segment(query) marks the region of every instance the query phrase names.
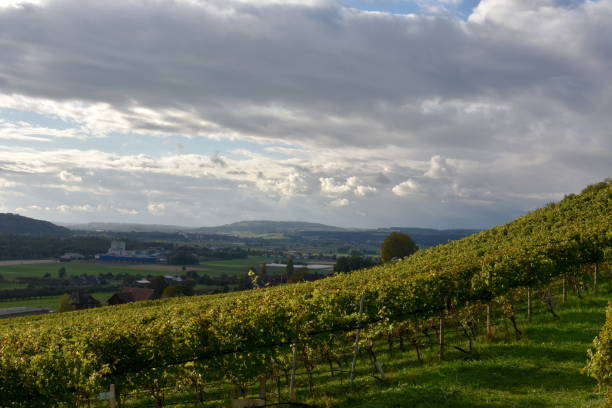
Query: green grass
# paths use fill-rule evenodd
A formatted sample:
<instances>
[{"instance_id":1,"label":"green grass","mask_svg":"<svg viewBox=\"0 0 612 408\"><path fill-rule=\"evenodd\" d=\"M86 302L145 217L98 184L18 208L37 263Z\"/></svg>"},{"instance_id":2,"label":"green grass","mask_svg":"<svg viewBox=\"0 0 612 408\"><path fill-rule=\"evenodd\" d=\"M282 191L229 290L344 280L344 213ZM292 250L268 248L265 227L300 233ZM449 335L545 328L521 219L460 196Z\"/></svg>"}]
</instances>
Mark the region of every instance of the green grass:
<instances>
[{"instance_id":1,"label":"green grass","mask_svg":"<svg viewBox=\"0 0 612 408\"><path fill-rule=\"evenodd\" d=\"M172 268L167 271L161 271L154 266L144 265L131 265L115 264L70 262L70 263L51 262L47 263L28 264L10 265L4 265L0 266L0 275L4 276L6 281L13 280L18 277L41 277L48 273L53 277L58 277L58 270L62 267L64 267L68 276L85 274L90 275L97 275L101 273L106 273L121 274L126 273L132 275L156 275L173 273L173 269L181 273L181 267Z\"/></svg>"},{"instance_id":2,"label":"green grass","mask_svg":"<svg viewBox=\"0 0 612 408\"><path fill-rule=\"evenodd\" d=\"M357 379L354 387L331 380L322 385L314 399L304 395L304 399L319 406L349 407L353 408L396 407L448 408L473 407L519 407L524 408L559 407L575 408L600 407L604 398L595 392L595 380L580 372L587 360L586 352L605 321L605 306L612 296L609 290L604 294L592 295L581 301L572 298L567 304L556 306L560 319L556 320L544 311L535 315L530 325L522 319L518 322L525 336L519 341L506 340L500 332L492 343L481 341L477 344L478 356L470 359L463 353L454 351L447 354L447 362L436 362L435 349L429 352L427 364L418 364L413 351L391 359L388 355L380 355L389 379L383 383L364 374L373 374L370 367L361 367L361 374Z\"/></svg>"},{"instance_id":3,"label":"green grass","mask_svg":"<svg viewBox=\"0 0 612 408\"><path fill-rule=\"evenodd\" d=\"M218 275L225 274L230 275L245 274L250 267L253 267L259 270L262 262L270 262L270 259L263 257L251 256L245 259L217 260L199 262L205 273L213 275ZM267 269L273 269L272 267Z\"/></svg>"},{"instance_id":4,"label":"green grass","mask_svg":"<svg viewBox=\"0 0 612 408\"><path fill-rule=\"evenodd\" d=\"M531 323L527 323L523 313L516 316L524 337L518 341L512 340L514 334L505 323L498 324L491 343L480 338L475 344L476 355L470 356L449 348L444 363L437 360L437 347L423 351L424 363L419 363L412 348L400 353L396 342L393 357L387 353L387 345L381 342L377 348L377 355L387 375L387 381L373 379L375 372L365 353L359 355L355 384L351 386L347 373L350 368L350 355L346 359L341 380L337 372L332 378L325 363L315 367L314 392L310 394L304 368L298 359L297 400L318 407L365 408L500 408L504 407L525 408L596 408L602 406L604 398L595 391L595 381L580 371L587 361L586 352L605 321L605 308L612 295L612 287L606 286L596 295L589 293L585 299L570 298L566 304L557 304L554 309L561 318L555 319L545 311L544 305L538 304ZM229 386L207 388L208 398L218 398L207 403L207 407L229 406ZM194 407L193 402L185 402L190 396L172 388L166 393L166 402L181 408ZM138 408L152 406L153 400L144 392L124 400L125 407ZM276 401L276 386L269 380L268 391L272 402ZM284 377L281 381L282 400L287 401L288 388ZM463 339L449 337L448 343L464 347ZM249 395L254 397L258 391L255 381ZM97 402L94 407L104 407L105 403Z\"/></svg>"},{"instance_id":5,"label":"green grass","mask_svg":"<svg viewBox=\"0 0 612 408\"><path fill-rule=\"evenodd\" d=\"M56 296L50 296L33 299L21 300L0 301L0 308L27 307L35 307L48 308L55 311L58 309L60 302L60 298L64 295L60 295ZM104 305L106 305L107 300L116 292L95 292L90 294Z\"/></svg>"},{"instance_id":6,"label":"green grass","mask_svg":"<svg viewBox=\"0 0 612 408\"><path fill-rule=\"evenodd\" d=\"M53 277L57 277L59 268L64 267L68 276L76 276L84 274L91 275L96 275L103 273L138 275L144 276L172 275L183 273L181 266L162 266L142 264L138 265L70 262L70 263L51 262L45 263L6 265L0 265L0 273L4 278L4 282L0 282L0 288L10 288L16 285L15 280L19 277L41 277L48 273ZM226 274L230 275L243 274L252 266L258 268L266 258L262 257L250 257L246 259L239 259L212 261L206 261L195 267L187 266L186 269L196 269L200 273L207 273L213 275Z\"/></svg>"}]
</instances>

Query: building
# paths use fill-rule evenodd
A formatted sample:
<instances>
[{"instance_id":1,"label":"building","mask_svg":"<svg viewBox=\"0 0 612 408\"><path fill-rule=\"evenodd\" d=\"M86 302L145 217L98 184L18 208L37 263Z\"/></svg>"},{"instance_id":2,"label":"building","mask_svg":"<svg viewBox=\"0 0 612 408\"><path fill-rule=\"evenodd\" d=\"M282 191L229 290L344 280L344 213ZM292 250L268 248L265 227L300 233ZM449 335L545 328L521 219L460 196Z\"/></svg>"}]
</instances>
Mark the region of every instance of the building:
<instances>
[{"instance_id":1,"label":"building","mask_svg":"<svg viewBox=\"0 0 612 408\"><path fill-rule=\"evenodd\" d=\"M72 252L67 252L60 256L59 260L62 262L69 262L73 260L81 260L85 259L85 256L81 254Z\"/></svg>"},{"instance_id":2,"label":"building","mask_svg":"<svg viewBox=\"0 0 612 408\"><path fill-rule=\"evenodd\" d=\"M108 301L108 305L114 305L127 303L139 301L150 300L153 296L154 290L150 288L124 288L119 292L113 295Z\"/></svg>"},{"instance_id":3,"label":"building","mask_svg":"<svg viewBox=\"0 0 612 408\"><path fill-rule=\"evenodd\" d=\"M152 255L147 251L126 250L126 241L121 241L113 240L109 249L106 254L100 254L95 257L98 260L106 262L123 262L146 263L154 263L158 262L158 257Z\"/></svg>"},{"instance_id":4,"label":"building","mask_svg":"<svg viewBox=\"0 0 612 408\"><path fill-rule=\"evenodd\" d=\"M92 308L96 308L101 306L100 302L88 293L81 291L75 291L70 294L70 297L75 310L80 310Z\"/></svg>"}]
</instances>

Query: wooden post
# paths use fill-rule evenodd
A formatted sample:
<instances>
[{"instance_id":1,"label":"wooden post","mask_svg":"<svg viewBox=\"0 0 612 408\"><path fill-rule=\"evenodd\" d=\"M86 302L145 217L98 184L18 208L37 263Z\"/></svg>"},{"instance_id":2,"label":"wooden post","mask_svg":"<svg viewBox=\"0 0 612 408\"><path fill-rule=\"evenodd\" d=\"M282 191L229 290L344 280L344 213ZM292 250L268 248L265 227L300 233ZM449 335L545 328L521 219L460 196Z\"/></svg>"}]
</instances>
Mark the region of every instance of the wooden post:
<instances>
[{"instance_id":1,"label":"wooden post","mask_svg":"<svg viewBox=\"0 0 612 408\"><path fill-rule=\"evenodd\" d=\"M119 408L119 402L117 396L117 391L114 383L110 385L110 389L109 391L111 395L110 402L110 408Z\"/></svg>"},{"instance_id":2,"label":"wooden post","mask_svg":"<svg viewBox=\"0 0 612 408\"><path fill-rule=\"evenodd\" d=\"M531 287L528 287L527 290L527 319L530 323L532 319L532 296Z\"/></svg>"},{"instance_id":3,"label":"wooden post","mask_svg":"<svg viewBox=\"0 0 612 408\"><path fill-rule=\"evenodd\" d=\"M490 341L492 338L492 333L491 312L491 307L490 303L486 305L486 333L487 341Z\"/></svg>"},{"instance_id":4,"label":"wooden post","mask_svg":"<svg viewBox=\"0 0 612 408\"><path fill-rule=\"evenodd\" d=\"M567 300L567 282L566 275L564 272L562 280L562 296L563 302L564 304Z\"/></svg>"},{"instance_id":5,"label":"wooden post","mask_svg":"<svg viewBox=\"0 0 612 408\"><path fill-rule=\"evenodd\" d=\"M266 377L264 376L260 376L259 381L259 397L264 400L266 400Z\"/></svg>"},{"instance_id":6,"label":"wooden post","mask_svg":"<svg viewBox=\"0 0 612 408\"><path fill-rule=\"evenodd\" d=\"M445 344L445 321L444 316L441 316L439 320L439 360L442 361L444 360Z\"/></svg>"},{"instance_id":7,"label":"wooden post","mask_svg":"<svg viewBox=\"0 0 612 408\"><path fill-rule=\"evenodd\" d=\"M294 343L293 347L292 358L292 368L290 380L290 401L296 401L295 379L296 362L297 352L297 347Z\"/></svg>"},{"instance_id":8,"label":"wooden post","mask_svg":"<svg viewBox=\"0 0 612 408\"><path fill-rule=\"evenodd\" d=\"M594 266L593 281L593 292L596 293L597 291L598 270L598 265L596 262Z\"/></svg>"},{"instance_id":9,"label":"wooden post","mask_svg":"<svg viewBox=\"0 0 612 408\"><path fill-rule=\"evenodd\" d=\"M357 357L359 350L359 343L361 327L361 321L363 313L364 303L365 298L362 296L360 301L359 312L359 321L358 319L359 326L357 331L354 345L353 358L351 367L350 380L352 386L354 380Z\"/></svg>"}]
</instances>

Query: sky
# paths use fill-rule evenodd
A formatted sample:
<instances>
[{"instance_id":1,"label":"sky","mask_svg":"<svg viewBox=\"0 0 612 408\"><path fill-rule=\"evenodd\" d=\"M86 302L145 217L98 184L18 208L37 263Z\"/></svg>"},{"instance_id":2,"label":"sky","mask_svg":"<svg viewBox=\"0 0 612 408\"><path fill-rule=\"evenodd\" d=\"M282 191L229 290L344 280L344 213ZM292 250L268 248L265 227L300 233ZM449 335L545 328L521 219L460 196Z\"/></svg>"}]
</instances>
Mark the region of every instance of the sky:
<instances>
[{"instance_id":1,"label":"sky","mask_svg":"<svg viewBox=\"0 0 612 408\"><path fill-rule=\"evenodd\" d=\"M253 219L310 221L349 227L381 227L486 228L501 224L612 175L612 0L121 0L0 0L0 211L58 222L116 222L208 226Z\"/></svg>"}]
</instances>

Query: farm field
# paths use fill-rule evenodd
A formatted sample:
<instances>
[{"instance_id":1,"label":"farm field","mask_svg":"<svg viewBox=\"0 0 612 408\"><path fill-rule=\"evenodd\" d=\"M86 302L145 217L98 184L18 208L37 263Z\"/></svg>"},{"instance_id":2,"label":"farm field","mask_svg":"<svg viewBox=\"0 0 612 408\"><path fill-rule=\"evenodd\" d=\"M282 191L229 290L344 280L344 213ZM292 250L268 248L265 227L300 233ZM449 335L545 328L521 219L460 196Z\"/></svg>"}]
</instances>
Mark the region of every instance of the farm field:
<instances>
[{"instance_id":1,"label":"farm field","mask_svg":"<svg viewBox=\"0 0 612 408\"><path fill-rule=\"evenodd\" d=\"M183 273L182 267L173 265L156 265L140 264L136 265L77 262L64 263L50 260L25 260L21 261L9 261L0 263L0 274L3 278L0 282L0 289L8 289L25 288L27 285L17 282L18 277L42 277L48 273L53 277L57 277L58 270L64 266L67 276L98 275L102 273L123 274L138 276L178 275ZM266 257L252 257L245 259L219 260L205 261L199 265L187 266L186 270L195 270L201 275L205 274L213 276L226 275L230 276L245 275L250 266L259 270L262 262L271 262ZM31 307L43 307L57 310L61 295L22 300L0 300L0 308L4 308L24 306ZM91 294L104 304L112 294L108 292L92 292ZM223 290L223 286L197 284L194 289ZM269 267L267 270L269 274L284 273L286 268L279 268ZM234 289L234 285L229 285L230 289Z\"/></svg>"},{"instance_id":2,"label":"farm field","mask_svg":"<svg viewBox=\"0 0 612 408\"><path fill-rule=\"evenodd\" d=\"M182 267L173 265L160 265L136 264L138 265L75 262L63 263L55 261L11 261L7 264L0 263L0 274L4 277L5 283L13 281L18 277L41 277L48 273L55 277L59 268L64 267L68 276L85 274L92 275L97 275L101 273L144 275L182 274ZM269 258L252 256L245 259L217 260L204 261L197 265L186 266L187 270L195 270L199 273L214 275L237 275L246 273L249 267L260 268L262 262L271 262ZM277 268L270 268L269 272L274 273Z\"/></svg>"},{"instance_id":3,"label":"farm field","mask_svg":"<svg viewBox=\"0 0 612 408\"><path fill-rule=\"evenodd\" d=\"M25 307L33 307L48 308L57 311L59 306L62 295L50 296L24 300L14 300L0 301L0 308ZM104 305L106 305L107 300L115 293L113 292L95 292L90 294Z\"/></svg>"}]
</instances>

